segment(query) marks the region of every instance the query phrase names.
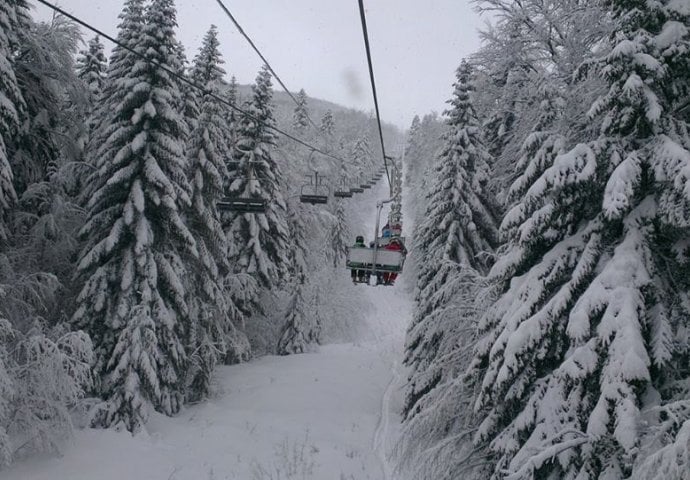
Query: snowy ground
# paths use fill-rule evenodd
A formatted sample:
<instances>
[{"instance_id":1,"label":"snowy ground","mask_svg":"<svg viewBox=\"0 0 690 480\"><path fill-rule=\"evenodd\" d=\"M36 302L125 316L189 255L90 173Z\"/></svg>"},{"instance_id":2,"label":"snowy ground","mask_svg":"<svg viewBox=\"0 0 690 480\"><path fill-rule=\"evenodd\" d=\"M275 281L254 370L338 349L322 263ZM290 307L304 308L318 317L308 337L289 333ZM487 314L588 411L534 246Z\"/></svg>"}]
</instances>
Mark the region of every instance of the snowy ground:
<instances>
[{"instance_id":1,"label":"snowy ground","mask_svg":"<svg viewBox=\"0 0 690 480\"><path fill-rule=\"evenodd\" d=\"M188 408L176 418L155 415L147 427L147 432L134 438L126 432L91 430L78 431L59 457L51 456L26 460L0 473L3 480L108 480L138 479L155 480L307 480L338 480L391 479L391 467L385 460L398 428L401 395L399 366L404 330L409 320L410 305L401 284L391 288L354 286L375 305L368 318L370 336L357 344L326 345L317 353L284 357L263 357L247 364L220 368L217 375L217 394L210 401Z\"/></svg>"},{"instance_id":2,"label":"snowy ground","mask_svg":"<svg viewBox=\"0 0 690 480\"><path fill-rule=\"evenodd\" d=\"M401 363L405 330L410 321L412 304L402 281L394 287L352 286L372 307L367 316L366 336L357 344L323 345L318 353L281 357L263 357L246 364L218 368L216 393L211 400L185 409L177 418L153 415L145 433L132 437L129 433L89 429L77 431L74 439L65 446L61 456L32 457L0 472L2 480L366 480L392 480L392 466L386 461L399 430L403 375ZM380 185L364 203L362 211L365 232L373 231L375 214L373 199L385 197L385 185Z\"/></svg>"}]
</instances>

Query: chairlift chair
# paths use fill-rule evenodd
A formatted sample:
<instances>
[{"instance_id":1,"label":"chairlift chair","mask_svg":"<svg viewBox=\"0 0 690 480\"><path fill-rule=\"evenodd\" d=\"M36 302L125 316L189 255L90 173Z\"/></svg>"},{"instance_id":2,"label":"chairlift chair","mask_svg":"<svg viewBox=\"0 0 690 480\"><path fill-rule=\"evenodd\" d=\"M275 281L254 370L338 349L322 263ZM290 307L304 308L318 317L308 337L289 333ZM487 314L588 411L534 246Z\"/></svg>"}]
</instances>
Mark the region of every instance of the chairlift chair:
<instances>
[{"instance_id":1,"label":"chairlift chair","mask_svg":"<svg viewBox=\"0 0 690 480\"><path fill-rule=\"evenodd\" d=\"M345 179L341 179L340 183L335 187L333 195L337 198L351 198L354 192L352 192L348 185L348 183Z\"/></svg>"},{"instance_id":2,"label":"chairlift chair","mask_svg":"<svg viewBox=\"0 0 690 480\"><path fill-rule=\"evenodd\" d=\"M405 254L401 251L357 247L353 247L348 249L346 260L346 267L351 270L359 270L367 272L385 272L400 273L402 272L405 259Z\"/></svg>"},{"instance_id":3,"label":"chairlift chair","mask_svg":"<svg viewBox=\"0 0 690 480\"><path fill-rule=\"evenodd\" d=\"M322 177L319 177L318 172L315 171L314 176L309 178L309 183L302 186L300 194L300 202L314 205L315 204L327 204L330 190L323 182Z\"/></svg>"},{"instance_id":4,"label":"chairlift chair","mask_svg":"<svg viewBox=\"0 0 690 480\"><path fill-rule=\"evenodd\" d=\"M217 203L217 209L223 211L229 211L237 213L265 213L267 206L267 201L261 198L245 196L241 195L232 195L221 198ZM226 161L225 164L229 171L234 172L239 171L243 163L238 160L232 159ZM243 176L248 176L248 182L254 182L253 172L250 168L248 172L240 173ZM245 165L249 168L251 165L261 163L254 161L248 161Z\"/></svg>"},{"instance_id":5,"label":"chairlift chair","mask_svg":"<svg viewBox=\"0 0 690 480\"><path fill-rule=\"evenodd\" d=\"M230 211L238 213L265 213L266 209L266 201L260 198L242 197L225 197L217 202L217 209L223 211Z\"/></svg>"}]
</instances>

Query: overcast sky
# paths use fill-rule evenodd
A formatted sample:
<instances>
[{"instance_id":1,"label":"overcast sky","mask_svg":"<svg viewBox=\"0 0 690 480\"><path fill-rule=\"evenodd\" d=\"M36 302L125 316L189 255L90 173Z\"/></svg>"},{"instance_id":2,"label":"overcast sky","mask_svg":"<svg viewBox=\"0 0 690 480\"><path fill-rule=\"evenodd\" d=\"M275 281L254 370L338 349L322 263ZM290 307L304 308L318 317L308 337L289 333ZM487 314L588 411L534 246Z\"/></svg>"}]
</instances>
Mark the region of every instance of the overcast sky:
<instances>
[{"instance_id":1,"label":"overcast sky","mask_svg":"<svg viewBox=\"0 0 690 480\"><path fill-rule=\"evenodd\" d=\"M476 50L479 44L477 29L484 22L473 10L470 0L366 0L367 18L382 118L406 128L416 113L423 114L433 110L441 112L451 93L454 71L461 59ZM303 87L309 95L367 111L373 110L373 106L359 17L357 0L223 0L226 5L290 89L296 91ZM218 26L222 51L228 73L235 75L240 83L252 83L261 64L259 59L214 0L176 0L178 11L179 37L187 48L188 58L193 57L206 31L211 24ZM59 0L59 5L79 17L114 36L123 0ZM48 9L39 4L35 6L38 19L50 18Z\"/></svg>"}]
</instances>

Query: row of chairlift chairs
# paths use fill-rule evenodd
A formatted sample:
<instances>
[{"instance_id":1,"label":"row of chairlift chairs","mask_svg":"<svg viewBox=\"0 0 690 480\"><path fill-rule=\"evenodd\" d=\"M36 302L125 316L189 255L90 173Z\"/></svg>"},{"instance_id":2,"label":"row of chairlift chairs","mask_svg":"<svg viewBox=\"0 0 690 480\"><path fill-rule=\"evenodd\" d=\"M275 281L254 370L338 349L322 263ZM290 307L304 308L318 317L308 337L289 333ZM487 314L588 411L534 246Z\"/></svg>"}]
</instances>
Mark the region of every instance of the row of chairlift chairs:
<instances>
[{"instance_id":1,"label":"row of chairlift chairs","mask_svg":"<svg viewBox=\"0 0 690 480\"><path fill-rule=\"evenodd\" d=\"M330 188L323 183L323 178L318 176L318 171L313 176L309 177L309 183L302 186L300 196L300 202L310 204L326 204L330 196ZM376 184L383 176L383 172L378 172L368 180L363 180L353 185L346 181L342 181L334 187L333 193L333 197L338 198L350 198L357 194L362 193Z\"/></svg>"},{"instance_id":2,"label":"row of chairlift chairs","mask_svg":"<svg viewBox=\"0 0 690 480\"><path fill-rule=\"evenodd\" d=\"M320 176L317 170L313 175L308 178L308 182L301 186L299 197L301 203L314 205L321 204L327 204L330 197L331 189L328 184L324 182L324 177ZM225 211L230 211L238 213L265 213L267 205L264 199L245 196L228 196L221 199L217 204L217 209ZM377 171L370 179L360 181L354 185L351 185L344 180L333 189L333 197L340 198L350 198L357 193L362 193L373 186L382 179L384 172L385 171ZM232 162L237 163L236 167L239 167L239 162Z\"/></svg>"},{"instance_id":3,"label":"row of chairlift chairs","mask_svg":"<svg viewBox=\"0 0 690 480\"><path fill-rule=\"evenodd\" d=\"M401 274L405 258L404 239L401 235L402 231L402 221L399 202L393 204L388 220L390 235L378 237L373 247L367 248L349 248L345 265L349 269L365 273L361 278L366 278L368 284L370 278L379 279L381 274ZM240 213L265 213L267 206L264 199L247 196L228 196L221 199L216 205L219 210ZM330 196L331 190L316 170L314 174L301 188L299 196L300 202L313 205L322 204L327 204ZM333 198L350 198L369 189L382 179L386 169L380 169L368 180L361 180L353 186L344 180L335 186L333 192ZM387 250L386 246L395 239L403 246L402 251ZM376 229L378 235L381 210L384 202L380 202L377 206L378 210L377 214ZM231 169L239 169L240 162L232 162L227 166ZM388 286L393 282L383 284Z\"/></svg>"}]
</instances>

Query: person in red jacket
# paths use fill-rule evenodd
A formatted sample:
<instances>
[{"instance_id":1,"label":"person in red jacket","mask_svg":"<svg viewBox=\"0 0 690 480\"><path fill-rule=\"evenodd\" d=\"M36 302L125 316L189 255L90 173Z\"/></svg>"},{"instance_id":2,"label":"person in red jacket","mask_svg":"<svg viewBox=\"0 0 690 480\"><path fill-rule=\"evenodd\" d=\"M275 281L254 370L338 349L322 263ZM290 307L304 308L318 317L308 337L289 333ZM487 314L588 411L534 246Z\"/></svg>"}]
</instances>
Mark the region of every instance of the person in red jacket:
<instances>
[{"instance_id":1,"label":"person in red jacket","mask_svg":"<svg viewBox=\"0 0 690 480\"><path fill-rule=\"evenodd\" d=\"M393 238L384 248L385 250L394 251L399 251L405 253L405 249L403 245L399 239ZM384 285L393 285L395 280L397 279L398 274L394 272L383 272L383 279Z\"/></svg>"}]
</instances>

